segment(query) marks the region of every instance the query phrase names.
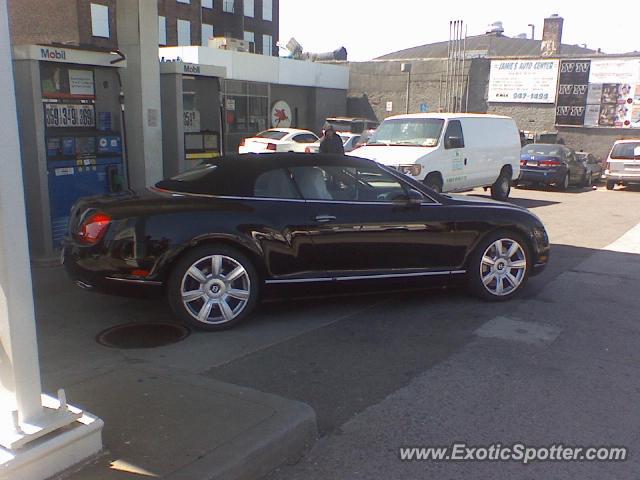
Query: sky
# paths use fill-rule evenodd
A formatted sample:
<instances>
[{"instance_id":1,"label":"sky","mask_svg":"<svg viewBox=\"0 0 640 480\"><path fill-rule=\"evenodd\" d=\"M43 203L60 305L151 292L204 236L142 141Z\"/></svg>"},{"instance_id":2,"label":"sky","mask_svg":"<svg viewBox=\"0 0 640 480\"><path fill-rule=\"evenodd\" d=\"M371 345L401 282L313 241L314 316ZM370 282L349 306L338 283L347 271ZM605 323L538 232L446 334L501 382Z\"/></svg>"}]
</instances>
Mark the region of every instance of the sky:
<instances>
[{"instance_id":1,"label":"sky","mask_svg":"<svg viewBox=\"0 0 640 480\"><path fill-rule=\"evenodd\" d=\"M611 2L609 9L604 2L565 0L516 0L506 1L458 0L454 2L423 0L280 0L280 41L283 45L294 36L306 51L318 53L332 51L342 46L346 47L351 61L363 61L406 48L446 40L449 36L449 20L462 20L466 23L469 36L485 33L487 26L495 21L503 21L506 36L515 36L521 33L531 34L530 24L535 24L535 39L541 39L544 17L556 13L564 18L563 44L584 44L593 49L601 48L605 53L623 53L640 49L640 35L637 27L640 14L640 1Z\"/></svg>"}]
</instances>

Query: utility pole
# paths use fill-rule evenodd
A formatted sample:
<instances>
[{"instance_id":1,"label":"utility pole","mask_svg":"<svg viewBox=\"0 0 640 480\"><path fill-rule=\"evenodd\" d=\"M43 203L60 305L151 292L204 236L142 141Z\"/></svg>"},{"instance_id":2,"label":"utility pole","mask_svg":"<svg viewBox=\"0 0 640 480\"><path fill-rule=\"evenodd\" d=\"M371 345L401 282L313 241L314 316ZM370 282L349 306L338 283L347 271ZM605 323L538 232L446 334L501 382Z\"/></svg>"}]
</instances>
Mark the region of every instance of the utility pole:
<instances>
[{"instance_id":1,"label":"utility pole","mask_svg":"<svg viewBox=\"0 0 640 480\"><path fill-rule=\"evenodd\" d=\"M409 112L410 90L411 74L412 64L410 63L402 63L401 66L401 72L409 74L408 75L407 79L406 92L406 110L405 108L407 115Z\"/></svg>"}]
</instances>

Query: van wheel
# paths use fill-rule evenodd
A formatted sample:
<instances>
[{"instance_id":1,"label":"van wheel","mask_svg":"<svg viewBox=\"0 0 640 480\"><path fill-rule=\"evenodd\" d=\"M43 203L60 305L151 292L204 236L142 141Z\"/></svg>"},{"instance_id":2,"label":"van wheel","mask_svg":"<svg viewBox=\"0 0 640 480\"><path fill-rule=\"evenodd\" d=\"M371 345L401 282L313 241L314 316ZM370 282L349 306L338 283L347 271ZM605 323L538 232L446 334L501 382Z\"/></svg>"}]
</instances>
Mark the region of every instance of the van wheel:
<instances>
[{"instance_id":1,"label":"van wheel","mask_svg":"<svg viewBox=\"0 0 640 480\"><path fill-rule=\"evenodd\" d=\"M439 173L431 173L423 180L424 185L430 188L438 193L441 193L443 189L443 182L441 177Z\"/></svg>"},{"instance_id":2,"label":"van wheel","mask_svg":"<svg viewBox=\"0 0 640 480\"><path fill-rule=\"evenodd\" d=\"M511 175L508 169L503 169L495 183L491 187L491 197L496 200L503 201L507 199L510 193L511 185Z\"/></svg>"},{"instance_id":3,"label":"van wheel","mask_svg":"<svg viewBox=\"0 0 640 480\"><path fill-rule=\"evenodd\" d=\"M615 184L615 182L613 181L607 181L606 184L606 189L609 190L614 190Z\"/></svg>"}]
</instances>

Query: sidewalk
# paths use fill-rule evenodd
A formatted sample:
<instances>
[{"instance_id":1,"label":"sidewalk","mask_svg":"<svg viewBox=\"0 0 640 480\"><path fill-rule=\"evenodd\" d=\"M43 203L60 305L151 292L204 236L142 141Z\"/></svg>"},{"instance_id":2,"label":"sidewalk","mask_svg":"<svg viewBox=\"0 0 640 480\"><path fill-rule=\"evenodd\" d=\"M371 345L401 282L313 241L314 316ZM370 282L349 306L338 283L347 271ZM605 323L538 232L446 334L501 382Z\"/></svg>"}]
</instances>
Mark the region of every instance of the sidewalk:
<instances>
[{"instance_id":1,"label":"sidewalk","mask_svg":"<svg viewBox=\"0 0 640 480\"><path fill-rule=\"evenodd\" d=\"M574 268L561 274L531 298L514 302L508 318L495 316L476 331L476 339L456 354L413 380L408 386L397 391L343 425L339 433L321 439L299 464L283 467L268 477L274 480L319 480L343 478L351 480L435 478L488 480L545 478L570 479L636 478L640 470L638 422L640 418L640 378L637 373L640 365L640 327L638 323L640 271L640 225L604 249L597 250ZM465 442L468 446L509 445L519 442L532 446L546 446L556 443L581 446L626 446L631 457L622 463L584 462L542 462L525 466L514 462L444 462L426 461L400 462L399 447L448 446L456 442Z\"/></svg>"},{"instance_id":2,"label":"sidewalk","mask_svg":"<svg viewBox=\"0 0 640 480\"><path fill-rule=\"evenodd\" d=\"M114 325L145 320L172 321L165 303L103 296L82 291L71 284L60 268L34 270L39 347L44 390L49 392L65 387L69 404L85 409L105 421L103 439L105 450L103 455L67 477L76 480L159 478L193 480L258 478L283 463L296 460L315 440L317 432L314 411L305 404L207 378L197 373L213 364L201 351L208 343L212 349L218 343L210 335L195 333L184 343L147 350L117 350L98 345L93 337L100 331Z\"/></svg>"}]
</instances>

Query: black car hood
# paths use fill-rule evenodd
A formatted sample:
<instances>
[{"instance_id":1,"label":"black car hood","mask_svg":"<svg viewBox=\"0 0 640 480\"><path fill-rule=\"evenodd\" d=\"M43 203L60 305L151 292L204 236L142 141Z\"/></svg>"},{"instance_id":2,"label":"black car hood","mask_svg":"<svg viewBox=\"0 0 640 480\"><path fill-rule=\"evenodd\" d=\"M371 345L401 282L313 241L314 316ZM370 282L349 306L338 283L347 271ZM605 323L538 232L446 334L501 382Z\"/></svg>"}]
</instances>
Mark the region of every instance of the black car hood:
<instances>
[{"instance_id":1,"label":"black car hood","mask_svg":"<svg viewBox=\"0 0 640 480\"><path fill-rule=\"evenodd\" d=\"M448 203L453 205L458 204L470 204L476 206L486 205L488 207L495 207L499 206L504 207L508 207L521 210L526 210L525 208L511 203L493 200L489 198L470 195L448 194L442 194L447 199Z\"/></svg>"}]
</instances>

